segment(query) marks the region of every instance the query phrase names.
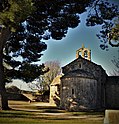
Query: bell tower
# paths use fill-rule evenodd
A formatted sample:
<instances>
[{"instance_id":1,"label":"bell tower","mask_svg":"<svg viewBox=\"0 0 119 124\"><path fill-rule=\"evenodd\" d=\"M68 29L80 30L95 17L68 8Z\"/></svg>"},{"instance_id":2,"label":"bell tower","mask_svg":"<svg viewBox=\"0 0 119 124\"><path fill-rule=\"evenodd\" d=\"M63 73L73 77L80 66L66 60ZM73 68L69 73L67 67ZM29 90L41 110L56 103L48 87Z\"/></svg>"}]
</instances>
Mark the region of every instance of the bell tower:
<instances>
[{"instance_id":1,"label":"bell tower","mask_svg":"<svg viewBox=\"0 0 119 124\"><path fill-rule=\"evenodd\" d=\"M79 58L79 56L83 56L81 57L84 58L90 61L91 61L91 52L90 48L85 48L84 44L82 44L82 47L76 51L76 58Z\"/></svg>"}]
</instances>

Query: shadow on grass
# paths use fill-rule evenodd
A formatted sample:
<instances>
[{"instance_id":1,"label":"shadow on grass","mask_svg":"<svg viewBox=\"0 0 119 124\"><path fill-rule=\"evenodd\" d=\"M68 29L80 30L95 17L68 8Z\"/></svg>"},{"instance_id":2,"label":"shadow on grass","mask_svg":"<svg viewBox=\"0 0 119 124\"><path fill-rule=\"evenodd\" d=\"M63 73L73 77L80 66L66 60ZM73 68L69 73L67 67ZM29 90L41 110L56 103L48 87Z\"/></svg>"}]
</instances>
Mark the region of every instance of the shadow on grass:
<instances>
[{"instance_id":1,"label":"shadow on grass","mask_svg":"<svg viewBox=\"0 0 119 124\"><path fill-rule=\"evenodd\" d=\"M15 108L28 109L33 109L37 110L35 109L39 110L40 108L40 110L45 109L59 109L57 107L53 106L42 106L28 105L11 105L10 107L14 109Z\"/></svg>"},{"instance_id":2,"label":"shadow on grass","mask_svg":"<svg viewBox=\"0 0 119 124\"><path fill-rule=\"evenodd\" d=\"M28 118L33 119L48 120L71 120L71 118L63 117L57 117L53 115L54 116L50 115L42 115L39 113L34 112L30 112L18 110L11 110L9 111L0 111L0 116L1 120L3 118L10 118L8 119L17 118L28 119L30 119Z\"/></svg>"},{"instance_id":3,"label":"shadow on grass","mask_svg":"<svg viewBox=\"0 0 119 124\"><path fill-rule=\"evenodd\" d=\"M35 111L19 110L15 110L13 109L11 110L6 110L0 111L0 117L5 116L9 115L7 116L11 117L9 116L15 116L13 117L17 116L24 117L25 115L25 117L29 116L33 116L40 115L42 113L42 117L43 115L43 113L66 113L70 115L76 116L85 115L100 115L104 116L104 112L67 112L63 110L55 109L45 109L41 112L42 111L39 112L38 110L37 112Z\"/></svg>"},{"instance_id":4,"label":"shadow on grass","mask_svg":"<svg viewBox=\"0 0 119 124\"><path fill-rule=\"evenodd\" d=\"M99 115L104 116L104 112L97 112L89 111L91 112L87 111L89 112L72 112L71 111L72 115L76 116L83 115Z\"/></svg>"},{"instance_id":5,"label":"shadow on grass","mask_svg":"<svg viewBox=\"0 0 119 124\"><path fill-rule=\"evenodd\" d=\"M66 113L66 111L58 109L44 109L43 112L52 113Z\"/></svg>"}]
</instances>

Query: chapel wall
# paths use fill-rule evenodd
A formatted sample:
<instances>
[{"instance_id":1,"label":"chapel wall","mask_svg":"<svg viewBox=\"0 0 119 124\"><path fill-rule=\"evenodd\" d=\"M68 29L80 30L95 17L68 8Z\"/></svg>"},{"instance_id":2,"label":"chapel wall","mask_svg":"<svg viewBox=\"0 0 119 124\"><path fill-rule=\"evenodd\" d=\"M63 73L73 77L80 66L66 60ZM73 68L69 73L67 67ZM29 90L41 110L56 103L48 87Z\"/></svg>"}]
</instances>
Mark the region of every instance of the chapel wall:
<instances>
[{"instance_id":1,"label":"chapel wall","mask_svg":"<svg viewBox=\"0 0 119 124\"><path fill-rule=\"evenodd\" d=\"M97 100L97 81L93 79L88 78L76 77L64 77L66 78L62 78L61 81L62 82L61 85L62 88L60 89L62 90L61 93L61 108L70 110L77 111L81 109L97 109L98 105Z\"/></svg>"},{"instance_id":2,"label":"chapel wall","mask_svg":"<svg viewBox=\"0 0 119 124\"><path fill-rule=\"evenodd\" d=\"M106 89L105 92L106 90L105 94L106 98L105 96L106 104L106 109L119 109L119 76L109 76L107 79L107 84L106 82L105 89Z\"/></svg>"}]
</instances>

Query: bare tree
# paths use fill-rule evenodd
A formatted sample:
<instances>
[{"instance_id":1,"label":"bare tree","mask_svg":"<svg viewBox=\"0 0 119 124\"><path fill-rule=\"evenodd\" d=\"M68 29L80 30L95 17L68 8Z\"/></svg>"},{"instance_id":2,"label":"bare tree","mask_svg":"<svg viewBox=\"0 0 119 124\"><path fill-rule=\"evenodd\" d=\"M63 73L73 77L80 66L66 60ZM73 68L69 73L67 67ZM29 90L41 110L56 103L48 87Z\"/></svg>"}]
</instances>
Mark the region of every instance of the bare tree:
<instances>
[{"instance_id":1,"label":"bare tree","mask_svg":"<svg viewBox=\"0 0 119 124\"><path fill-rule=\"evenodd\" d=\"M49 67L49 71L43 75L42 76L42 81L44 85L45 83L45 86L47 86L49 90L50 86L50 85L54 78L60 74L61 74L61 70L60 63L59 61L47 61L46 63L45 61L45 65L48 69Z\"/></svg>"},{"instance_id":2,"label":"bare tree","mask_svg":"<svg viewBox=\"0 0 119 124\"><path fill-rule=\"evenodd\" d=\"M47 90L49 90L51 82L52 82L55 77L61 73L61 71L60 62L58 61L49 61L45 62L45 70L50 70L43 75L39 75L41 76L33 82L28 83L29 88L31 88L31 90L36 91L43 92Z\"/></svg>"},{"instance_id":3,"label":"bare tree","mask_svg":"<svg viewBox=\"0 0 119 124\"><path fill-rule=\"evenodd\" d=\"M114 58L111 60L114 66L115 66L114 70L110 73L112 76L119 76L119 47L118 50L118 55L117 59L114 55Z\"/></svg>"},{"instance_id":4,"label":"bare tree","mask_svg":"<svg viewBox=\"0 0 119 124\"><path fill-rule=\"evenodd\" d=\"M43 77L38 77L40 78L32 82L28 83L28 87L33 91L42 92L46 91L48 89L46 84L44 82L42 78Z\"/></svg>"}]
</instances>

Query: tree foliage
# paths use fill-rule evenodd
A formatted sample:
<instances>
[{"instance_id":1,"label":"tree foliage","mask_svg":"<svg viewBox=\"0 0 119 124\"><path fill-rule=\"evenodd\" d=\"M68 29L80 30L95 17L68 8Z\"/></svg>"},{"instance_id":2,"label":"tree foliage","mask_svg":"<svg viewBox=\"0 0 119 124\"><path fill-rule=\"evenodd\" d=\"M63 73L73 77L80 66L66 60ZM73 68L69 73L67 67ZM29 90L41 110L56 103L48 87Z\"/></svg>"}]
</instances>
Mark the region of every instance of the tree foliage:
<instances>
[{"instance_id":1,"label":"tree foliage","mask_svg":"<svg viewBox=\"0 0 119 124\"><path fill-rule=\"evenodd\" d=\"M102 48L100 49L106 50L104 49L108 50L108 45L111 45L113 47L118 47L119 45L118 41L116 38L115 42L111 42L111 40L114 40L114 37L112 38L112 33L113 35L114 36L114 32L115 22L114 20L119 16L119 12L118 5L115 5L105 0L106 1L102 0L96 0L94 1L93 1L89 9L89 13L87 18L87 22L86 25L89 26L101 25L102 29L98 35L97 33L97 36L101 42L100 47ZM111 35L111 39L109 39L109 34ZM117 30L117 29L115 30L116 32ZM115 43L116 41L116 45Z\"/></svg>"},{"instance_id":2,"label":"tree foliage","mask_svg":"<svg viewBox=\"0 0 119 124\"><path fill-rule=\"evenodd\" d=\"M114 23L115 21L114 25L108 35L109 44L114 47L117 46L119 46L119 17L116 19L115 19Z\"/></svg>"},{"instance_id":3,"label":"tree foliage","mask_svg":"<svg viewBox=\"0 0 119 124\"><path fill-rule=\"evenodd\" d=\"M21 22L25 21L26 17L30 15L33 11L36 8L33 5L32 0L3 0L5 1L1 0L0 3L0 24L6 27L12 28L10 29L13 31L15 31L17 26L19 25L19 22Z\"/></svg>"}]
</instances>

